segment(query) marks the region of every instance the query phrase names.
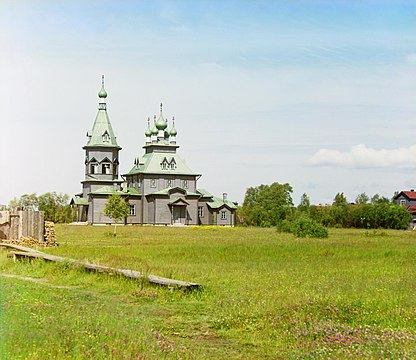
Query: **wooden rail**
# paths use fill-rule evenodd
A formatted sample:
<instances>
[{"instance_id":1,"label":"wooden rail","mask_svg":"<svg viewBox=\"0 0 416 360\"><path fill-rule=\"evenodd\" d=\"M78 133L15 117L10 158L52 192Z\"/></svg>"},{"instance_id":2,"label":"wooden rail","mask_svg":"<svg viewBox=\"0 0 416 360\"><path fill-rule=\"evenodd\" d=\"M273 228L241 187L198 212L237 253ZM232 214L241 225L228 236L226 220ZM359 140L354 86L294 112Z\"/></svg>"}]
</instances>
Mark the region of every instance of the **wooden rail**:
<instances>
[{"instance_id":1,"label":"wooden rail","mask_svg":"<svg viewBox=\"0 0 416 360\"><path fill-rule=\"evenodd\" d=\"M73 265L83 267L88 270L102 272L117 274L133 279L145 279L150 283L170 287L194 289L200 287L200 284L185 282L183 281L165 278L149 274L144 274L134 270L122 269L98 265L77 260L53 255L48 254L32 249L12 244L0 243L0 247L5 247L12 248L20 251L10 251L9 255L15 259L26 258L38 258L49 261L73 264Z\"/></svg>"}]
</instances>

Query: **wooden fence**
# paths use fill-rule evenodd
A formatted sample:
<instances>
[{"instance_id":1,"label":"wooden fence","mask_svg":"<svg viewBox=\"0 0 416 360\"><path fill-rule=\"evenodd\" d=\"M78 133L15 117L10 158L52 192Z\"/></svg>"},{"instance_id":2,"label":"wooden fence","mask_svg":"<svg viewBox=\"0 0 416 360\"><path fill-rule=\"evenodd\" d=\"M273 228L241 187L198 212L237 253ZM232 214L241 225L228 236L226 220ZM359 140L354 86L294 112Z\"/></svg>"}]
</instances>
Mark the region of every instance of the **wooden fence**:
<instances>
[{"instance_id":1,"label":"wooden fence","mask_svg":"<svg viewBox=\"0 0 416 360\"><path fill-rule=\"evenodd\" d=\"M40 211L0 211L0 240L18 240L24 237L31 237L40 241L44 241L44 212Z\"/></svg>"}]
</instances>

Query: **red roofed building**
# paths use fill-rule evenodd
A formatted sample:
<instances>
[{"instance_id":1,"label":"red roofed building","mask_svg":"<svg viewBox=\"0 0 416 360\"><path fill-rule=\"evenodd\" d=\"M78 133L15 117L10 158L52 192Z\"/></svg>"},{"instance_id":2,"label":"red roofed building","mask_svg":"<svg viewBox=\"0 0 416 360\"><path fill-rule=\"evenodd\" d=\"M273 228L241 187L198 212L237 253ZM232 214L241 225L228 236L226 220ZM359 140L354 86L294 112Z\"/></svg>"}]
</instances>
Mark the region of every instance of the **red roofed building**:
<instances>
[{"instance_id":1,"label":"red roofed building","mask_svg":"<svg viewBox=\"0 0 416 360\"><path fill-rule=\"evenodd\" d=\"M409 191L402 191L398 193L394 196L394 199L398 205L400 205L405 206L407 210L411 213L412 217L412 229L416 223L416 192L413 188Z\"/></svg>"}]
</instances>

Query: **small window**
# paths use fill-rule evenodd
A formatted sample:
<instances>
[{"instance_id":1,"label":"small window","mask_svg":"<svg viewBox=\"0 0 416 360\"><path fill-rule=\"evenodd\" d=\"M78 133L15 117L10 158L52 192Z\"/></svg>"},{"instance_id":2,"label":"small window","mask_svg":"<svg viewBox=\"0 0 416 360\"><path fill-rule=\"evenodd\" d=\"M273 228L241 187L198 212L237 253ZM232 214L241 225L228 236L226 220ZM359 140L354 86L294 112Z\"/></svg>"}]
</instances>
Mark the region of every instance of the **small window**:
<instances>
[{"instance_id":1,"label":"small window","mask_svg":"<svg viewBox=\"0 0 416 360\"><path fill-rule=\"evenodd\" d=\"M226 220L227 218L227 212L225 211L221 211L221 220Z\"/></svg>"},{"instance_id":2,"label":"small window","mask_svg":"<svg viewBox=\"0 0 416 360\"><path fill-rule=\"evenodd\" d=\"M169 165L167 160L166 157L165 157L161 163L161 166L162 170L166 170L169 169Z\"/></svg>"},{"instance_id":3,"label":"small window","mask_svg":"<svg viewBox=\"0 0 416 360\"><path fill-rule=\"evenodd\" d=\"M172 187L173 185L173 180L171 179L167 179L166 182L166 187Z\"/></svg>"},{"instance_id":4,"label":"small window","mask_svg":"<svg viewBox=\"0 0 416 360\"><path fill-rule=\"evenodd\" d=\"M156 186L156 179L151 179L150 183L150 187L155 188Z\"/></svg>"},{"instance_id":5,"label":"small window","mask_svg":"<svg viewBox=\"0 0 416 360\"><path fill-rule=\"evenodd\" d=\"M204 208L203 206L199 206L198 209L198 216L201 218L205 217L204 216Z\"/></svg>"},{"instance_id":6,"label":"small window","mask_svg":"<svg viewBox=\"0 0 416 360\"><path fill-rule=\"evenodd\" d=\"M130 216L135 216L136 214L136 205L130 205Z\"/></svg>"},{"instance_id":7,"label":"small window","mask_svg":"<svg viewBox=\"0 0 416 360\"><path fill-rule=\"evenodd\" d=\"M90 166L90 173L93 174L97 174L98 172L98 164L94 163L91 163Z\"/></svg>"},{"instance_id":8,"label":"small window","mask_svg":"<svg viewBox=\"0 0 416 360\"><path fill-rule=\"evenodd\" d=\"M105 131L102 137L103 138L103 142L109 143L108 142L110 141L110 137L107 131Z\"/></svg>"},{"instance_id":9,"label":"small window","mask_svg":"<svg viewBox=\"0 0 416 360\"><path fill-rule=\"evenodd\" d=\"M102 174L111 174L111 168L110 164L106 163L107 164L102 164Z\"/></svg>"},{"instance_id":10,"label":"small window","mask_svg":"<svg viewBox=\"0 0 416 360\"><path fill-rule=\"evenodd\" d=\"M403 205L401 206L406 205L406 200L405 199L401 199L400 201L400 205Z\"/></svg>"},{"instance_id":11,"label":"small window","mask_svg":"<svg viewBox=\"0 0 416 360\"><path fill-rule=\"evenodd\" d=\"M170 168L171 170L175 170L177 168L176 163L174 159L173 158L170 164Z\"/></svg>"},{"instance_id":12,"label":"small window","mask_svg":"<svg viewBox=\"0 0 416 360\"><path fill-rule=\"evenodd\" d=\"M183 187L184 189L188 189L188 180L183 180Z\"/></svg>"},{"instance_id":13,"label":"small window","mask_svg":"<svg viewBox=\"0 0 416 360\"><path fill-rule=\"evenodd\" d=\"M137 187L140 188L142 183L142 180L139 178L137 181Z\"/></svg>"}]
</instances>

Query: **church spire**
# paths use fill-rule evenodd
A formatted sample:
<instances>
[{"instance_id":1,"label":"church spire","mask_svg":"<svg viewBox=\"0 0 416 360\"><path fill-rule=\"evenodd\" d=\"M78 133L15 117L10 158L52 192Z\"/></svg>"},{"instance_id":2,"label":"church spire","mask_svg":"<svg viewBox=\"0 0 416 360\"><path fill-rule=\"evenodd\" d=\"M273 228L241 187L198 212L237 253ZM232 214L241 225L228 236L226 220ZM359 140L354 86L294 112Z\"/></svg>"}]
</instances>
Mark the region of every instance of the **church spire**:
<instances>
[{"instance_id":1,"label":"church spire","mask_svg":"<svg viewBox=\"0 0 416 360\"><path fill-rule=\"evenodd\" d=\"M101 88L98 94L99 100L98 113L95 120L92 130L87 133L88 139L87 146L96 146L115 147L119 148L116 139L110 120L107 113L106 103L107 93L104 87L104 75L102 75Z\"/></svg>"}]
</instances>

